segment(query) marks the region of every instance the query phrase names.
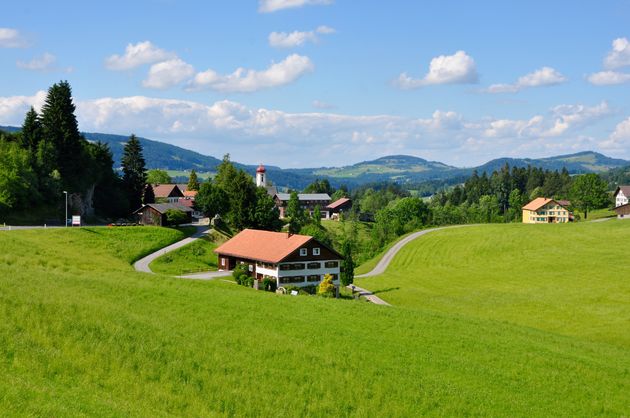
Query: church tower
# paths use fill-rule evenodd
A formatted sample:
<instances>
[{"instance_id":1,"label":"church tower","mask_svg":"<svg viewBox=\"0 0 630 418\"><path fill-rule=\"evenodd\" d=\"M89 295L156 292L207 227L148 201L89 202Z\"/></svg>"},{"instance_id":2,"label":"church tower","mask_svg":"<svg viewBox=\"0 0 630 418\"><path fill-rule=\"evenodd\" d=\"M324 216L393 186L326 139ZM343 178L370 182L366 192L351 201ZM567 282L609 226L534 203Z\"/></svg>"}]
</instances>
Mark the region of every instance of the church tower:
<instances>
[{"instance_id":1,"label":"church tower","mask_svg":"<svg viewBox=\"0 0 630 418\"><path fill-rule=\"evenodd\" d=\"M261 164L260 164L256 171L256 186L259 187L267 187L266 171L265 167Z\"/></svg>"}]
</instances>

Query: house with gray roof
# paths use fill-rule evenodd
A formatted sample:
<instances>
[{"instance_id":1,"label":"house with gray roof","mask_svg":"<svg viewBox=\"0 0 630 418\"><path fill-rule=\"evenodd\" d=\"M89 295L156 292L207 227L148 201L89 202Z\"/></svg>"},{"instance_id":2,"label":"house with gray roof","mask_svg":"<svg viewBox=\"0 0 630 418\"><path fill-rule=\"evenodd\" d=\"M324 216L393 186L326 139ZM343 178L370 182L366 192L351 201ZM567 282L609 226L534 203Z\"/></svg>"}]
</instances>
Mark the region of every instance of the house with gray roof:
<instances>
[{"instance_id":1,"label":"house with gray roof","mask_svg":"<svg viewBox=\"0 0 630 418\"><path fill-rule=\"evenodd\" d=\"M311 216L316 206L319 206L323 219L329 219L329 213L326 208L331 202L331 197L325 193L299 193L298 198L301 210L308 210ZM279 210L281 219L285 217L285 213L290 197L290 193L276 193L274 199Z\"/></svg>"}]
</instances>

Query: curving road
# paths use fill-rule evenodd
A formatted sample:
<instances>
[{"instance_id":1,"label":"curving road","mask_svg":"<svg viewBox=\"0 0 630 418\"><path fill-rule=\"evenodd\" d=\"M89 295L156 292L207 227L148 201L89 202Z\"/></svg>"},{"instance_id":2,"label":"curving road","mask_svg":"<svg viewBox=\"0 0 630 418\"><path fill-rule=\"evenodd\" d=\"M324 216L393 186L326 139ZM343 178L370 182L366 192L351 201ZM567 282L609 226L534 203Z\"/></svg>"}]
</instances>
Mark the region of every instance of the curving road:
<instances>
[{"instance_id":1,"label":"curving road","mask_svg":"<svg viewBox=\"0 0 630 418\"><path fill-rule=\"evenodd\" d=\"M383 274L393 259L404 246L410 242L428 233L445 229L457 228L469 226L473 226L473 223L468 225L460 225L427 229L413 233L404 238L399 241L387 251L375 267L370 272L355 276L357 278L364 278Z\"/></svg>"},{"instance_id":2,"label":"curving road","mask_svg":"<svg viewBox=\"0 0 630 418\"><path fill-rule=\"evenodd\" d=\"M161 249L142 258L134 263L134 267L136 271L154 274L153 273L149 266L152 261L166 254L191 243L209 233L213 230L207 227L197 227L197 231L189 237ZM190 279L205 280L228 276L232 273L223 271L211 271L213 272L208 272L179 276L175 277Z\"/></svg>"}]
</instances>

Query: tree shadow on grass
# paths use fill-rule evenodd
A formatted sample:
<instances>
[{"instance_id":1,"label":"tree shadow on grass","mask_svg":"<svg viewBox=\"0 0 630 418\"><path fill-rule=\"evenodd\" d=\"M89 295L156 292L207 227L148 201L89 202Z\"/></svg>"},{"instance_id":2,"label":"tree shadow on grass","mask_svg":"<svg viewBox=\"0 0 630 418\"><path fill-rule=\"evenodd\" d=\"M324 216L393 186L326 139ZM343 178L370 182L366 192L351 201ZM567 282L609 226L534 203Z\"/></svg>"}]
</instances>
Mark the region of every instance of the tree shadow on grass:
<instances>
[{"instance_id":1,"label":"tree shadow on grass","mask_svg":"<svg viewBox=\"0 0 630 418\"><path fill-rule=\"evenodd\" d=\"M377 294L384 293L392 291L398 290L401 288L399 287L392 287L390 288L382 289L375 291L371 292L376 295Z\"/></svg>"}]
</instances>

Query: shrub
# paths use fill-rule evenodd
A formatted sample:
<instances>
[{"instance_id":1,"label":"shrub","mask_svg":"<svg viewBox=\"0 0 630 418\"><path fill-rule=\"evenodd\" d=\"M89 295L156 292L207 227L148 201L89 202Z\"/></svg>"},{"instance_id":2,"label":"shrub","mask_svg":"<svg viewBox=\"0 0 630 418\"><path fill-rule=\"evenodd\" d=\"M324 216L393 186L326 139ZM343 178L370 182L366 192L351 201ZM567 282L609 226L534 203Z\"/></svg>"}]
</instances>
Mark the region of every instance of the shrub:
<instances>
[{"instance_id":1,"label":"shrub","mask_svg":"<svg viewBox=\"0 0 630 418\"><path fill-rule=\"evenodd\" d=\"M276 280L268 276L265 276L262 281L262 288L266 291L275 292L277 285Z\"/></svg>"},{"instance_id":2,"label":"shrub","mask_svg":"<svg viewBox=\"0 0 630 418\"><path fill-rule=\"evenodd\" d=\"M334 289L333 279L331 275L330 274L326 274L323 279L319 285L318 291L318 295L322 296L329 297L333 295Z\"/></svg>"},{"instance_id":3,"label":"shrub","mask_svg":"<svg viewBox=\"0 0 630 418\"><path fill-rule=\"evenodd\" d=\"M170 209L165 212L167 223L170 225L179 225L186 222L187 218L186 214L182 211L177 209Z\"/></svg>"},{"instance_id":4,"label":"shrub","mask_svg":"<svg viewBox=\"0 0 630 418\"><path fill-rule=\"evenodd\" d=\"M238 264L234 269L232 273L233 278L238 284L242 284L241 281L241 277L244 275L248 275L248 266L245 264Z\"/></svg>"}]
</instances>

